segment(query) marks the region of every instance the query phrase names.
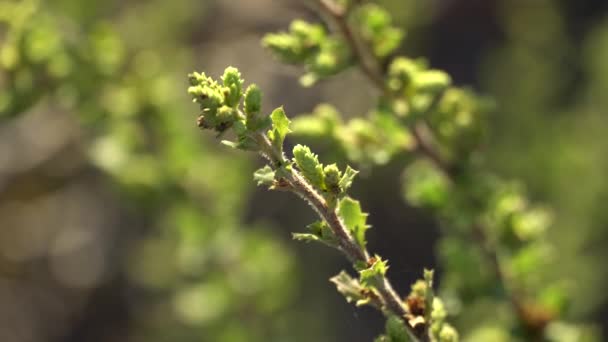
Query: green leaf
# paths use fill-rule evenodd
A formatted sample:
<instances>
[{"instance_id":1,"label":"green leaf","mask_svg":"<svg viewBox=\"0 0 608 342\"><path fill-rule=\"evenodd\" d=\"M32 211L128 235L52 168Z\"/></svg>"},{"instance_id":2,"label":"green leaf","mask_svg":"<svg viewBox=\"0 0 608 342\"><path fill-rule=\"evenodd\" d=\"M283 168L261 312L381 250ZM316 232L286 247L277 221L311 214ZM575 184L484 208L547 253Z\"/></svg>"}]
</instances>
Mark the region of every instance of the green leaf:
<instances>
[{"instance_id":1,"label":"green leaf","mask_svg":"<svg viewBox=\"0 0 608 342\"><path fill-rule=\"evenodd\" d=\"M344 197L339 204L339 214L347 228L348 228L357 243L364 248L366 244L365 235L366 230L370 228L366 223L367 213L362 212L359 202L349 197Z\"/></svg>"},{"instance_id":2,"label":"green leaf","mask_svg":"<svg viewBox=\"0 0 608 342\"><path fill-rule=\"evenodd\" d=\"M320 238L317 236L313 234L307 233L292 233L292 238L295 240L307 242L314 241L320 241Z\"/></svg>"},{"instance_id":3,"label":"green leaf","mask_svg":"<svg viewBox=\"0 0 608 342\"><path fill-rule=\"evenodd\" d=\"M400 46L401 41L404 36L404 32L398 28L392 26L391 21L392 21L390 13L383 8L375 4L368 4L359 7L354 18L356 25L360 29L362 37L369 42L376 56L381 57L387 56Z\"/></svg>"},{"instance_id":4,"label":"green leaf","mask_svg":"<svg viewBox=\"0 0 608 342\"><path fill-rule=\"evenodd\" d=\"M285 113L283 107L278 107L271 113L270 117L272 121L272 130L267 133L272 142L273 146L279 150L282 154L283 148L283 143L286 135L291 132L289 126L290 122Z\"/></svg>"},{"instance_id":5,"label":"green leaf","mask_svg":"<svg viewBox=\"0 0 608 342\"><path fill-rule=\"evenodd\" d=\"M343 192L345 192L350 188L355 177L359 172L358 171L351 168L351 167L347 165L347 167L339 183L339 185Z\"/></svg>"},{"instance_id":6,"label":"green leaf","mask_svg":"<svg viewBox=\"0 0 608 342\"><path fill-rule=\"evenodd\" d=\"M273 33L265 35L262 41L263 46L269 49L275 57L286 63L296 64L300 63L304 63L313 57L318 51L320 46L326 39L325 29L320 24L311 24L301 20L293 20L290 26L289 32L285 32Z\"/></svg>"},{"instance_id":7,"label":"green leaf","mask_svg":"<svg viewBox=\"0 0 608 342\"><path fill-rule=\"evenodd\" d=\"M376 256L370 260L373 260L373 264L367 268L360 271L360 283L365 286L373 286L375 287L381 285L384 277L388 269L388 261L382 260L380 256L376 255Z\"/></svg>"},{"instance_id":8,"label":"green leaf","mask_svg":"<svg viewBox=\"0 0 608 342\"><path fill-rule=\"evenodd\" d=\"M275 173L274 171L270 166L266 165L265 167L259 169L254 172L254 179L257 183L258 186L262 185L266 185L269 186L273 185L275 177Z\"/></svg>"},{"instance_id":9,"label":"green leaf","mask_svg":"<svg viewBox=\"0 0 608 342\"><path fill-rule=\"evenodd\" d=\"M353 302L362 304L370 302L368 301L370 300L363 295L364 289L361 285L357 279L352 278L349 274L342 270L339 274L331 278L330 277L330 281L336 285L338 291L346 298L347 302Z\"/></svg>"},{"instance_id":10,"label":"green leaf","mask_svg":"<svg viewBox=\"0 0 608 342\"><path fill-rule=\"evenodd\" d=\"M278 133L281 139L284 139L287 134L291 131L289 127L290 121L287 117L283 107L279 107L274 110L271 114L272 124L273 122L273 127Z\"/></svg>"},{"instance_id":11,"label":"green leaf","mask_svg":"<svg viewBox=\"0 0 608 342\"><path fill-rule=\"evenodd\" d=\"M317 221L307 226L310 233L292 233L292 237L297 240L307 241L318 241L323 243L331 247L338 248L337 240L333 232L325 221Z\"/></svg>"},{"instance_id":12,"label":"green leaf","mask_svg":"<svg viewBox=\"0 0 608 342\"><path fill-rule=\"evenodd\" d=\"M386 335L388 339L388 341L393 342L407 342L411 341L405 326L403 320L398 317L394 315L390 315L387 319L385 326L386 331Z\"/></svg>"},{"instance_id":13,"label":"green leaf","mask_svg":"<svg viewBox=\"0 0 608 342\"><path fill-rule=\"evenodd\" d=\"M231 67L227 67L224 72L222 79L224 87L229 90L225 99L226 105L231 107L235 107L240 101L242 97L242 90L243 80L240 73L237 68Z\"/></svg>"},{"instance_id":14,"label":"green leaf","mask_svg":"<svg viewBox=\"0 0 608 342\"><path fill-rule=\"evenodd\" d=\"M404 173L404 177L403 190L407 201L413 205L418 206L432 208L440 208L447 204L450 194L450 180L428 160L422 159L411 164Z\"/></svg>"},{"instance_id":15,"label":"green leaf","mask_svg":"<svg viewBox=\"0 0 608 342\"><path fill-rule=\"evenodd\" d=\"M328 104L319 104L314 108L312 113L297 116L293 121L291 126L295 135L317 138L325 137L326 138L333 138L332 135L334 135L336 130L342 123L340 115L336 108Z\"/></svg>"},{"instance_id":16,"label":"green leaf","mask_svg":"<svg viewBox=\"0 0 608 342\"><path fill-rule=\"evenodd\" d=\"M297 144L294 148L293 153L295 162L305 178L316 188L320 190L324 190L325 188L323 166L318 160L318 156L311 152L311 150L306 146Z\"/></svg>"},{"instance_id":17,"label":"green leaf","mask_svg":"<svg viewBox=\"0 0 608 342\"><path fill-rule=\"evenodd\" d=\"M261 91L256 84L250 84L245 92L244 109L248 117L248 120L254 117L259 114L261 109L262 95Z\"/></svg>"}]
</instances>

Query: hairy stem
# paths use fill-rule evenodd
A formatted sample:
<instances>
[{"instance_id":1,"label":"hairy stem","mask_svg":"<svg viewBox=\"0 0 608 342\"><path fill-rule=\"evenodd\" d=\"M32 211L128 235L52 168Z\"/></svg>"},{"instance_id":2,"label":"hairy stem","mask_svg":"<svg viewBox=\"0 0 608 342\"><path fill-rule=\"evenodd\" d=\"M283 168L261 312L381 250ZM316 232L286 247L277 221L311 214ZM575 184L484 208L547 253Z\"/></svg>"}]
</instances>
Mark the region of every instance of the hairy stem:
<instances>
[{"instance_id":1,"label":"hairy stem","mask_svg":"<svg viewBox=\"0 0 608 342\"><path fill-rule=\"evenodd\" d=\"M330 207L326 201L302 175L296 170L292 169L287 184L287 189L301 197L310 204L322 220L326 222L337 239L339 250L343 252L349 261L354 264L369 264L371 261L369 252L365 248L360 246L351 235L338 214L337 209ZM386 309L395 316L401 317L410 337L415 341L428 341L428 335L415 331L406 318L408 311L399 296L394 290L388 278L384 277L377 288L380 298ZM256 140L262 144L262 154L275 165L281 165L286 158L274 148L266 136L259 132Z\"/></svg>"},{"instance_id":2,"label":"hairy stem","mask_svg":"<svg viewBox=\"0 0 608 342\"><path fill-rule=\"evenodd\" d=\"M394 95L389 93L384 81L384 76L376 60L371 53L368 47L361 43L349 25L344 11L331 0L317 0L319 6L333 22L339 30L350 47L357 60L359 68L377 88L382 94L389 97ZM497 279L502 285L516 314L525 327L534 327L535 323L530 321L523 302L510 284L509 276L503 270L498 253L490 246L485 227L475 223L473 230L473 234L477 243L489 262ZM422 119L413 124L411 131L416 144L416 152L431 160L438 169L442 170L451 181L456 182L457 172L453 165L443 158L435 146L433 134L426 121ZM430 112L440 101L445 92L441 92L435 96L429 110Z\"/></svg>"}]
</instances>

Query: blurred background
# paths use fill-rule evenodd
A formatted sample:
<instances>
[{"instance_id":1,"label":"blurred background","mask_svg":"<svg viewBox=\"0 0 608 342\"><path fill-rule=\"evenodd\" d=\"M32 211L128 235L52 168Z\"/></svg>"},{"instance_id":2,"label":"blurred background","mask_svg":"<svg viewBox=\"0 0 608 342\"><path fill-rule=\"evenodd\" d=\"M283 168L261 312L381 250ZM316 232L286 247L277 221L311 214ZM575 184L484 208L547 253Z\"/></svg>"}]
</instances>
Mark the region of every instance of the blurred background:
<instances>
[{"instance_id":1,"label":"blurred background","mask_svg":"<svg viewBox=\"0 0 608 342\"><path fill-rule=\"evenodd\" d=\"M239 68L248 82L256 82L264 90L266 111L283 104L290 116L311 111L319 101L331 102L349 116L362 115L373 102L373 91L355 70L306 90L298 85L300 70L275 62L258 42L264 33L285 29L293 18L318 19L304 1L124 0L91 1L67 0L0 0L0 342L84 341L369 341L383 329L381 314L346 303L327 279L348 266L332 249L290 241L290 232L300 230L315 217L309 208L294 197L255 188L251 174L261 163L253 156L222 148L211 134L201 133L194 124L197 110L186 95L186 74L196 69L218 77L228 64ZM605 286L608 276L608 177L608 2L604 0L379 0L408 33L400 54L428 57L432 66L449 72L457 84L470 86L494 99L498 106L490 118L491 131L485 150L494 173L524 181L533 200L544 202L555 209L556 221L549 235L558 251L555 267L545 272L569 279L572 301L567 319L596 323L608 337L608 309ZM432 217L405 204L397 188L403 164L397 161L364 172L355 184L354 195L360 199L371 220L370 248L391 260L389 275L403 294L425 267L437 267L434 245L439 233Z\"/></svg>"}]
</instances>

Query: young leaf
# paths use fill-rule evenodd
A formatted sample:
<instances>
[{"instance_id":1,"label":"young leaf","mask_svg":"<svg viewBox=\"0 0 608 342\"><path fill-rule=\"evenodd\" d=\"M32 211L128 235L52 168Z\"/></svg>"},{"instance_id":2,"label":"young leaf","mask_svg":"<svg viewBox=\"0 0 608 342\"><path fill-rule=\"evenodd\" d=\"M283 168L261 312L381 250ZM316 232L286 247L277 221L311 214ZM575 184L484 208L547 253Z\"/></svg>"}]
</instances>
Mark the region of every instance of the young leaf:
<instances>
[{"instance_id":1,"label":"young leaf","mask_svg":"<svg viewBox=\"0 0 608 342\"><path fill-rule=\"evenodd\" d=\"M395 50L399 46L404 34L401 30L391 25L391 17L388 11L375 4L366 4L358 9L355 18L357 26L361 29L361 34L365 40L369 41L375 55L379 57L385 57Z\"/></svg>"},{"instance_id":2,"label":"young leaf","mask_svg":"<svg viewBox=\"0 0 608 342\"><path fill-rule=\"evenodd\" d=\"M312 183L312 185L318 189L323 190L325 189L323 166L318 160L318 158L307 146L299 145L299 144L294 147L293 152L295 162L298 167L306 179Z\"/></svg>"},{"instance_id":3,"label":"young leaf","mask_svg":"<svg viewBox=\"0 0 608 342\"><path fill-rule=\"evenodd\" d=\"M265 167L259 169L254 172L254 179L257 183L258 186L263 185L271 186L273 184L275 177L275 173L270 166L266 165Z\"/></svg>"},{"instance_id":4,"label":"young leaf","mask_svg":"<svg viewBox=\"0 0 608 342\"><path fill-rule=\"evenodd\" d=\"M333 232L325 221L317 221L307 226L307 228L311 233L292 233L292 237L297 240L306 241L306 242L313 241L318 241L323 243L331 247L337 248L337 240Z\"/></svg>"},{"instance_id":5,"label":"young leaf","mask_svg":"<svg viewBox=\"0 0 608 342\"><path fill-rule=\"evenodd\" d=\"M398 317L394 315L390 315L387 319L385 326L386 332L386 336L390 342L407 342L411 341L407 331L402 320Z\"/></svg>"},{"instance_id":6,"label":"young leaf","mask_svg":"<svg viewBox=\"0 0 608 342\"><path fill-rule=\"evenodd\" d=\"M342 193L342 188L340 187L340 183L341 173L338 168L336 164L331 164L326 166L323 170L325 183L327 190L334 195L338 195Z\"/></svg>"},{"instance_id":7,"label":"young leaf","mask_svg":"<svg viewBox=\"0 0 608 342\"><path fill-rule=\"evenodd\" d=\"M362 212L359 202L349 197L344 197L339 204L339 212L340 216L358 244L364 248L366 244L365 235L366 230L370 228L366 223L367 213Z\"/></svg>"},{"instance_id":8,"label":"young leaf","mask_svg":"<svg viewBox=\"0 0 608 342\"><path fill-rule=\"evenodd\" d=\"M260 113L261 108L262 94L259 88L256 84L250 84L245 92L244 109L249 119Z\"/></svg>"},{"instance_id":9,"label":"young leaf","mask_svg":"<svg viewBox=\"0 0 608 342\"><path fill-rule=\"evenodd\" d=\"M372 299L368 296L365 295L366 292L357 279L352 278L349 274L342 270L339 274L331 278L330 277L330 281L336 285L338 291L346 298L347 302L355 302L358 306L370 303Z\"/></svg>"},{"instance_id":10,"label":"young leaf","mask_svg":"<svg viewBox=\"0 0 608 342\"><path fill-rule=\"evenodd\" d=\"M377 254L373 259L374 261L372 265L360 271L360 283L365 286L378 286L381 282L385 275L388 269L388 261L382 259Z\"/></svg>"},{"instance_id":11,"label":"young leaf","mask_svg":"<svg viewBox=\"0 0 608 342\"><path fill-rule=\"evenodd\" d=\"M233 107L237 106L241 99L242 95L242 90L243 80L240 73L237 68L231 67L227 67L222 77L223 85L228 91L226 95L225 101L227 106Z\"/></svg>"},{"instance_id":12,"label":"young leaf","mask_svg":"<svg viewBox=\"0 0 608 342\"><path fill-rule=\"evenodd\" d=\"M353 169L349 166L347 164L347 167L339 183L339 185L343 192L345 192L350 188L355 177L358 173L358 171Z\"/></svg>"},{"instance_id":13,"label":"young leaf","mask_svg":"<svg viewBox=\"0 0 608 342\"><path fill-rule=\"evenodd\" d=\"M292 238L295 240L307 242L314 241L320 241L320 237L319 237L316 235L309 233L292 233Z\"/></svg>"},{"instance_id":14,"label":"young leaf","mask_svg":"<svg viewBox=\"0 0 608 342\"><path fill-rule=\"evenodd\" d=\"M289 127L290 122L285 113L283 108L279 107L272 112L270 116L272 121L272 130L268 132L268 135L271 140L274 147L276 147L282 154L283 148L283 143L286 135L291 131Z\"/></svg>"}]
</instances>

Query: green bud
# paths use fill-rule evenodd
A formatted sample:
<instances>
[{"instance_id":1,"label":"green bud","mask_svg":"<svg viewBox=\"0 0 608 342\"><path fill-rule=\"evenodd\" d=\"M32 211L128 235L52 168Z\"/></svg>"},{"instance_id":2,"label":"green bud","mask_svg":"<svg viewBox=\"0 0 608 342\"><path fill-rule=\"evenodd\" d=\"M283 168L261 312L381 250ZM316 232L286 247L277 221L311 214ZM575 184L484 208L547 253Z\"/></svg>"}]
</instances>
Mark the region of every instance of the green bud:
<instances>
[{"instance_id":1,"label":"green bud","mask_svg":"<svg viewBox=\"0 0 608 342\"><path fill-rule=\"evenodd\" d=\"M289 32L284 32L268 34L263 38L262 42L264 46L272 51L275 56L284 62L294 64L303 63L317 52L322 42L326 39L325 30L321 25L315 24L311 24L301 20L295 20L291 23Z\"/></svg>"},{"instance_id":2,"label":"green bud","mask_svg":"<svg viewBox=\"0 0 608 342\"><path fill-rule=\"evenodd\" d=\"M206 78L205 75L197 72L195 72L188 74L189 83L193 86L193 87L199 85L201 82L201 78Z\"/></svg>"},{"instance_id":3,"label":"green bud","mask_svg":"<svg viewBox=\"0 0 608 342\"><path fill-rule=\"evenodd\" d=\"M451 84L451 80L450 76L446 73L442 71L436 70L430 70L422 72L416 74L413 80L413 85L418 91L432 93L436 93L441 91L447 88Z\"/></svg>"},{"instance_id":4,"label":"green bud","mask_svg":"<svg viewBox=\"0 0 608 342\"><path fill-rule=\"evenodd\" d=\"M446 312L445 306L440 298L436 297L435 297L433 301L431 316L431 319L434 321L442 322L446 319L447 315L447 310Z\"/></svg>"},{"instance_id":5,"label":"green bud","mask_svg":"<svg viewBox=\"0 0 608 342\"><path fill-rule=\"evenodd\" d=\"M325 178L325 184L328 191L336 195L341 193L342 189L340 186L341 173L338 168L336 164L332 164L326 166L323 171Z\"/></svg>"},{"instance_id":6,"label":"green bud","mask_svg":"<svg viewBox=\"0 0 608 342\"><path fill-rule=\"evenodd\" d=\"M217 122L218 124L223 123L231 123L235 121L236 119L237 112L235 109L228 106L223 106L218 109L216 116Z\"/></svg>"},{"instance_id":7,"label":"green bud","mask_svg":"<svg viewBox=\"0 0 608 342\"><path fill-rule=\"evenodd\" d=\"M218 124L216 116L218 108L224 104L225 100L224 94L220 86L215 81L208 77L203 73L194 72L194 73L189 74L189 81L191 85L188 89L188 93L192 96L194 102L198 103L202 112L205 116L205 121L208 126L214 127Z\"/></svg>"},{"instance_id":8,"label":"green bud","mask_svg":"<svg viewBox=\"0 0 608 342\"><path fill-rule=\"evenodd\" d=\"M425 298L426 295L427 285L426 281L420 279L415 282L415 283L411 285L411 290L410 295L422 298Z\"/></svg>"},{"instance_id":9,"label":"green bud","mask_svg":"<svg viewBox=\"0 0 608 342\"><path fill-rule=\"evenodd\" d=\"M321 25L317 24L312 24L305 21L296 19L290 23L290 33L300 41L305 46L318 46L325 38L325 30Z\"/></svg>"},{"instance_id":10,"label":"green bud","mask_svg":"<svg viewBox=\"0 0 608 342\"><path fill-rule=\"evenodd\" d=\"M222 77L223 84L225 88L226 105L231 107L235 107L240 102L242 95L242 90L243 80L240 73L237 68L231 67L226 68Z\"/></svg>"},{"instance_id":11,"label":"green bud","mask_svg":"<svg viewBox=\"0 0 608 342\"><path fill-rule=\"evenodd\" d=\"M350 65L352 59L351 56L351 51L344 41L336 39L328 38L325 39L318 52L310 61L309 68L308 68L315 79L319 79L334 75L343 70Z\"/></svg>"},{"instance_id":12,"label":"green bud","mask_svg":"<svg viewBox=\"0 0 608 342\"><path fill-rule=\"evenodd\" d=\"M262 94L258 86L254 84L250 84L245 93L244 109L249 118L254 116L260 112L261 108Z\"/></svg>"},{"instance_id":13,"label":"green bud","mask_svg":"<svg viewBox=\"0 0 608 342\"><path fill-rule=\"evenodd\" d=\"M457 332L453 327L448 324L444 324L440 332L439 337L439 342L458 342L459 340L459 336Z\"/></svg>"},{"instance_id":14,"label":"green bud","mask_svg":"<svg viewBox=\"0 0 608 342\"><path fill-rule=\"evenodd\" d=\"M422 71L425 67L424 63L419 60L414 60L403 57L396 57L389 66L388 75L388 87L394 91L401 91L407 88L411 84L414 77L418 72Z\"/></svg>"},{"instance_id":15,"label":"green bud","mask_svg":"<svg viewBox=\"0 0 608 342\"><path fill-rule=\"evenodd\" d=\"M369 42L376 56L381 57L387 56L395 50L400 44L404 36L404 32L396 27L392 26L392 20L388 11L375 4L367 4L358 8L355 17L356 22L360 28L362 37Z\"/></svg>"}]
</instances>

